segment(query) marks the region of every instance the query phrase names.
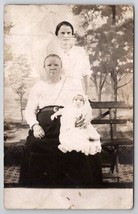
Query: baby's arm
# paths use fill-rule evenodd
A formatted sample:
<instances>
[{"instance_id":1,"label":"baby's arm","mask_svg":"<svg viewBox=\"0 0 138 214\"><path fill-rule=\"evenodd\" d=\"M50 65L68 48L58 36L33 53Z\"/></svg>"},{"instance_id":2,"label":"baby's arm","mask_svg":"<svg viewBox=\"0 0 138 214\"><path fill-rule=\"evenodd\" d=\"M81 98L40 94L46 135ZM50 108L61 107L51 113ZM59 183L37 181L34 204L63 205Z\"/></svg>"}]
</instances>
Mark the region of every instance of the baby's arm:
<instances>
[{"instance_id":1,"label":"baby's arm","mask_svg":"<svg viewBox=\"0 0 138 214\"><path fill-rule=\"evenodd\" d=\"M52 115L51 114L51 119L52 121L59 116L62 115L62 109L59 109L59 110Z\"/></svg>"}]
</instances>

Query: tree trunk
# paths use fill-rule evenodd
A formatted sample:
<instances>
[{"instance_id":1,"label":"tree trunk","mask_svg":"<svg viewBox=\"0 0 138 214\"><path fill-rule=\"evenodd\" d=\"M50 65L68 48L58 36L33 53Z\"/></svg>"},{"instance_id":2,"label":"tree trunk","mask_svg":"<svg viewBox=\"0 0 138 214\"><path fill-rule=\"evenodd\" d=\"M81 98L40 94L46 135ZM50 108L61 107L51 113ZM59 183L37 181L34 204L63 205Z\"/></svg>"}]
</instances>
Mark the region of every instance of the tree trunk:
<instances>
[{"instance_id":1,"label":"tree trunk","mask_svg":"<svg viewBox=\"0 0 138 214\"><path fill-rule=\"evenodd\" d=\"M118 86L117 80L117 76L115 72L113 76L115 77L113 77L114 81L113 88L113 92L114 94L113 93L114 101L117 102L117 84ZM113 126L114 137L117 136L117 127L115 123ZM118 118L117 117L117 109L114 109L113 116L114 119Z\"/></svg>"},{"instance_id":2,"label":"tree trunk","mask_svg":"<svg viewBox=\"0 0 138 214\"><path fill-rule=\"evenodd\" d=\"M22 107L22 103L23 97L21 95L19 98L20 105L20 109L21 119L21 124L23 121L23 116Z\"/></svg>"},{"instance_id":3,"label":"tree trunk","mask_svg":"<svg viewBox=\"0 0 138 214\"><path fill-rule=\"evenodd\" d=\"M102 95L101 97L102 93L100 89L99 90L98 97L98 101L101 102L101 101ZM103 114L102 113L102 110L100 108L99 110L99 115Z\"/></svg>"},{"instance_id":4,"label":"tree trunk","mask_svg":"<svg viewBox=\"0 0 138 214\"><path fill-rule=\"evenodd\" d=\"M117 76L115 76L114 81L115 81L114 84L114 101L117 102ZM115 109L114 113L114 117L116 120L117 114L117 109Z\"/></svg>"},{"instance_id":5,"label":"tree trunk","mask_svg":"<svg viewBox=\"0 0 138 214\"><path fill-rule=\"evenodd\" d=\"M116 6L114 5L110 5L112 12L112 24L115 25L116 19Z\"/></svg>"}]
</instances>

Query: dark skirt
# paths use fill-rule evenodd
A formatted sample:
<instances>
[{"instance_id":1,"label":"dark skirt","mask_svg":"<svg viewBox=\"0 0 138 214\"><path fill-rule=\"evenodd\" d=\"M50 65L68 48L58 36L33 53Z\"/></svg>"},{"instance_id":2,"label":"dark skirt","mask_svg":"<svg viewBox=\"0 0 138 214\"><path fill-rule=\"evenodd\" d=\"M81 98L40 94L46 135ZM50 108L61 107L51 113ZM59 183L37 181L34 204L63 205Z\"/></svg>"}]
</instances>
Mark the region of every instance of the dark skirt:
<instances>
[{"instance_id":1,"label":"dark skirt","mask_svg":"<svg viewBox=\"0 0 138 214\"><path fill-rule=\"evenodd\" d=\"M53 121L49 117L57 110L58 106L49 106L40 110L37 115L37 119L39 123L43 128L45 132L45 137L41 139L35 138L32 130L29 130L29 134L27 138L24 150L21 167L20 173L20 177L19 181L22 186L34 187L63 188L79 187L83 188L92 187L96 187L102 183L102 178L101 161L100 154L86 156L80 152L76 152L74 151L65 153L61 152L58 148L59 142L60 118L59 117Z\"/></svg>"}]
</instances>

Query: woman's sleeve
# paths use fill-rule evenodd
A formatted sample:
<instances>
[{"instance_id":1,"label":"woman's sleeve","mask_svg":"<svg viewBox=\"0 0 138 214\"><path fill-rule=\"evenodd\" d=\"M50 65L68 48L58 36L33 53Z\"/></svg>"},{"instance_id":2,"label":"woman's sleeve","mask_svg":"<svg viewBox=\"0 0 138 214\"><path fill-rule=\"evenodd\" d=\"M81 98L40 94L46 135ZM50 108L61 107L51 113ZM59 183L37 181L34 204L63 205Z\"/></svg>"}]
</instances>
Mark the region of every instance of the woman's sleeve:
<instances>
[{"instance_id":1,"label":"woman's sleeve","mask_svg":"<svg viewBox=\"0 0 138 214\"><path fill-rule=\"evenodd\" d=\"M80 52L81 54L80 64L81 62L81 70L82 76L86 76L86 75L90 76L92 71L91 72L90 65L89 57L86 52L82 47Z\"/></svg>"},{"instance_id":2,"label":"woman's sleeve","mask_svg":"<svg viewBox=\"0 0 138 214\"><path fill-rule=\"evenodd\" d=\"M89 101L86 101L85 105L86 115L87 118L85 118L89 121L91 121L93 118L92 111L92 107L90 105Z\"/></svg>"},{"instance_id":3,"label":"woman's sleeve","mask_svg":"<svg viewBox=\"0 0 138 214\"><path fill-rule=\"evenodd\" d=\"M28 101L25 111L25 118L31 129L34 124L38 124L38 121L36 119L36 114L38 110L39 104L39 97L38 92L36 87L35 88L34 86L30 92Z\"/></svg>"}]
</instances>

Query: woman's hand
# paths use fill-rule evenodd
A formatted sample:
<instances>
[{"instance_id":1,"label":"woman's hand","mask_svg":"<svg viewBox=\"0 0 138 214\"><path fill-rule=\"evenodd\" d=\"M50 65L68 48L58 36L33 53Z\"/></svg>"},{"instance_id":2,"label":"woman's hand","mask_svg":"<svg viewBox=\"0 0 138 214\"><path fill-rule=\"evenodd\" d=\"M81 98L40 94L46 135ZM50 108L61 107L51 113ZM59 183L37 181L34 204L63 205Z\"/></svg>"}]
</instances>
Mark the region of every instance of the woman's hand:
<instances>
[{"instance_id":1,"label":"woman's hand","mask_svg":"<svg viewBox=\"0 0 138 214\"><path fill-rule=\"evenodd\" d=\"M45 133L43 129L39 124L35 124L33 127L33 133L36 138L40 138L40 139L45 136Z\"/></svg>"},{"instance_id":2,"label":"woman's hand","mask_svg":"<svg viewBox=\"0 0 138 214\"><path fill-rule=\"evenodd\" d=\"M90 123L92 118L91 119L91 115L86 115L84 116L82 115L78 118L77 119L75 123L75 127L86 128L89 123Z\"/></svg>"},{"instance_id":3,"label":"woman's hand","mask_svg":"<svg viewBox=\"0 0 138 214\"><path fill-rule=\"evenodd\" d=\"M78 118L75 123L75 127L87 128L86 127L86 120L85 122L86 119L82 116Z\"/></svg>"}]
</instances>

